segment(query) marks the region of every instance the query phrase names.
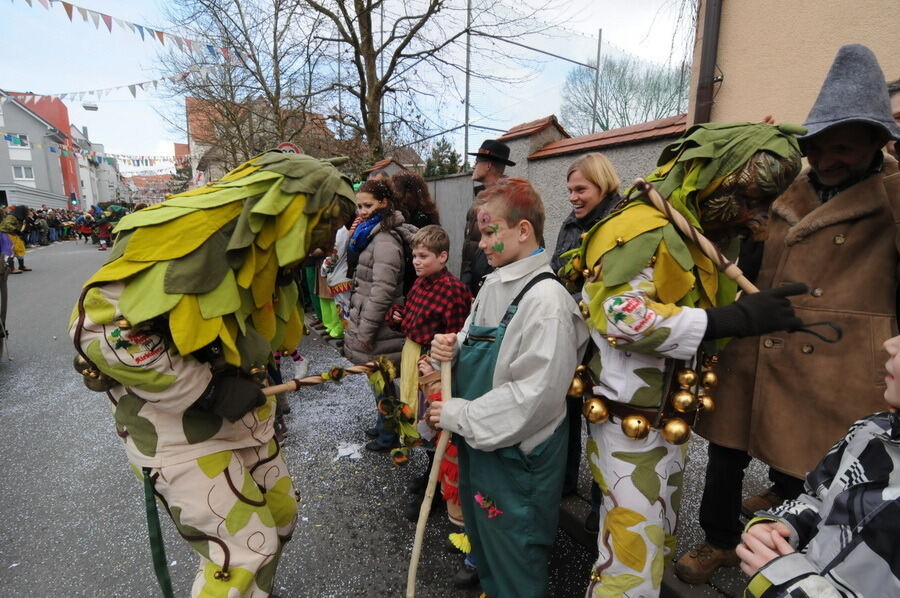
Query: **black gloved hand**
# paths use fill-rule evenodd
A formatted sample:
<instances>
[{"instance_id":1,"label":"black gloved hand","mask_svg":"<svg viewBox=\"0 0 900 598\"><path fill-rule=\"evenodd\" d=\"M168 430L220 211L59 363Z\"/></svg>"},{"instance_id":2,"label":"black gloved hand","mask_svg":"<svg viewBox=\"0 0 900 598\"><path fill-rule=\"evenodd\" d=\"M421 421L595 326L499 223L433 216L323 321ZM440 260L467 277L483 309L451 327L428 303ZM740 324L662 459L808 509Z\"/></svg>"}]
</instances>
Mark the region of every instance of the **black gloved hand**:
<instances>
[{"instance_id":1,"label":"black gloved hand","mask_svg":"<svg viewBox=\"0 0 900 598\"><path fill-rule=\"evenodd\" d=\"M752 294L745 294L736 302L726 306L706 309L708 323L704 340L734 337L756 336L770 332L786 330L792 331L803 327L803 322L797 317L791 304L786 297L808 293L808 287L802 283L794 283Z\"/></svg>"},{"instance_id":2,"label":"black gloved hand","mask_svg":"<svg viewBox=\"0 0 900 598\"><path fill-rule=\"evenodd\" d=\"M214 375L205 393L195 404L205 410L210 411L227 419L233 423L239 420L250 411L265 404L266 398L257 384L238 371L228 371Z\"/></svg>"}]
</instances>

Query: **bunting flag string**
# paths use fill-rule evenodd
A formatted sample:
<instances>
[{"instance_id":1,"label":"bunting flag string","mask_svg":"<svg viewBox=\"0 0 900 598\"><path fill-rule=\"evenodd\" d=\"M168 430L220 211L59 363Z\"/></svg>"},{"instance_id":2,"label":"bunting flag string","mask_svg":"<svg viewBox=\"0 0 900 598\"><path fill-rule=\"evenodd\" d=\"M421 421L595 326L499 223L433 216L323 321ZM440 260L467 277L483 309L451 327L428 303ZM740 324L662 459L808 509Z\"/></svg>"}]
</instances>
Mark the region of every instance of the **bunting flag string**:
<instances>
[{"instance_id":1,"label":"bunting flag string","mask_svg":"<svg viewBox=\"0 0 900 598\"><path fill-rule=\"evenodd\" d=\"M125 154L109 152L100 152L85 150L73 144L63 144L39 142L31 142L26 136L6 131L0 131L0 137L12 147L32 148L46 150L54 154L58 154L64 157L79 155L99 163L104 162L111 165L117 162L130 166L154 166L159 162L173 163L179 166L187 166L191 160L189 155L176 156L172 155L147 155Z\"/></svg>"},{"instance_id":2,"label":"bunting flag string","mask_svg":"<svg viewBox=\"0 0 900 598\"><path fill-rule=\"evenodd\" d=\"M191 70L158 79L103 89L99 89L59 93L38 94L34 93L11 93L15 98L24 104L37 103L43 98L79 101L91 97L98 99L117 91L127 89L135 99L137 95L137 90L147 91L151 84L156 91L160 82L184 80L192 76L208 77L210 73L218 67L213 65L211 66L199 66L191 67ZM6 97L0 97L0 105L6 101Z\"/></svg>"},{"instance_id":3,"label":"bunting flag string","mask_svg":"<svg viewBox=\"0 0 900 598\"><path fill-rule=\"evenodd\" d=\"M37 0L45 9L50 10L52 4L61 4L70 22L74 22L76 13L86 23L91 22L99 30L101 22L112 34L113 22L124 30L128 30L133 34L139 35L144 42L148 37L151 41L155 40L165 47L167 38L171 46L175 46L180 50L189 54L206 51L215 59L221 57L227 61L233 60L239 63L246 61L247 54L235 48L220 47L205 40L201 41L190 39L123 19L82 7L64 0ZM33 8L32 0L25 0L26 4Z\"/></svg>"}]
</instances>

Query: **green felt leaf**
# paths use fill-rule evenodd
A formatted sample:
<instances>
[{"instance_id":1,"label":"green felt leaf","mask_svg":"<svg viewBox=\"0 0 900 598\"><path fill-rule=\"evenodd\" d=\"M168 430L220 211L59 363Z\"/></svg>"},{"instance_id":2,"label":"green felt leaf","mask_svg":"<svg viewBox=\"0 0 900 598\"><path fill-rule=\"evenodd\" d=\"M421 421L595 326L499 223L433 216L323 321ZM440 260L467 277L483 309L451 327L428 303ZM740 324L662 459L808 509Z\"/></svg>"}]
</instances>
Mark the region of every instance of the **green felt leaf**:
<instances>
[{"instance_id":1,"label":"green felt leaf","mask_svg":"<svg viewBox=\"0 0 900 598\"><path fill-rule=\"evenodd\" d=\"M273 588L274 578L278 564L280 555L280 552L274 555L270 560L257 571L255 578L255 583L258 588L265 592L270 593Z\"/></svg>"},{"instance_id":2,"label":"green felt leaf","mask_svg":"<svg viewBox=\"0 0 900 598\"><path fill-rule=\"evenodd\" d=\"M198 467L210 480L221 474L229 465L233 457L232 451L225 450L200 457L197 460Z\"/></svg>"},{"instance_id":3,"label":"green felt leaf","mask_svg":"<svg viewBox=\"0 0 900 598\"><path fill-rule=\"evenodd\" d=\"M623 345L623 349L633 353L638 353L662 357L666 357L658 353L657 350L668 338L672 330L667 327L660 327L655 330L641 339L637 341Z\"/></svg>"},{"instance_id":4,"label":"green felt leaf","mask_svg":"<svg viewBox=\"0 0 900 598\"><path fill-rule=\"evenodd\" d=\"M609 494L609 489L599 464L601 460L599 449L596 442L593 438L589 438L586 443L586 448L589 466L594 480L604 495Z\"/></svg>"},{"instance_id":5,"label":"green felt leaf","mask_svg":"<svg viewBox=\"0 0 900 598\"><path fill-rule=\"evenodd\" d=\"M256 506L237 499L225 519L225 526L230 534L235 534L246 526L252 515L256 514L263 526L274 527L275 523L271 513L266 506ZM264 497L259 488L249 473L245 472L240 492L243 497L252 501L263 501ZM233 480L236 484L239 480Z\"/></svg>"},{"instance_id":6,"label":"green felt leaf","mask_svg":"<svg viewBox=\"0 0 900 598\"><path fill-rule=\"evenodd\" d=\"M170 221L195 212L197 208L188 208L175 206L164 204L159 204L159 208L146 209L131 213L118 222L114 229L113 233L121 233L133 229L156 225Z\"/></svg>"},{"instance_id":7,"label":"green felt leaf","mask_svg":"<svg viewBox=\"0 0 900 598\"><path fill-rule=\"evenodd\" d=\"M651 524L644 527L644 533L652 545L656 547L656 554L651 559L650 569L651 579L654 588L658 588L662 580L664 569L665 559L664 554L665 532L659 525Z\"/></svg>"},{"instance_id":8,"label":"green felt leaf","mask_svg":"<svg viewBox=\"0 0 900 598\"><path fill-rule=\"evenodd\" d=\"M118 235L117 236L113 245L105 261L105 264L109 264L119 258L124 254L128 242L132 235L132 231L127 231Z\"/></svg>"},{"instance_id":9,"label":"green felt leaf","mask_svg":"<svg viewBox=\"0 0 900 598\"><path fill-rule=\"evenodd\" d=\"M127 281L119 302L119 308L124 316L134 325L148 320L171 311L181 299L182 294L170 294L165 292L165 277L170 262L166 260L157 263L148 269L134 276L131 280Z\"/></svg>"},{"instance_id":10,"label":"green felt leaf","mask_svg":"<svg viewBox=\"0 0 900 598\"><path fill-rule=\"evenodd\" d=\"M102 372L124 385L151 392L160 392L170 387L176 380L176 376L161 373L147 367L130 367L118 362L111 364L107 362L102 352L99 339L90 343L86 349L88 357Z\"/></svg>"},{"instance_id":11,"label":"green felt leaf","mask_svg":"<svg viewBox=\"0 0 900 598\"><path fill-rule=\"evenodd\" d=\"M242 210L235 225L235 228L228 243L227 250L230 252L235 250L247 248L255 241L256 236L250 225L251 212L259 197L251 197L244 201Z\"/></svg>"},{"instance_id":12,"label":"green felt leaf","mask_svg":"<svg viewBox=\"0 0 900 598\"><path fill-rule=\"evenodd\" d=\"M671 508L676 512L680 509L683 487L683 479L684 473L682 471L672 473L668 476L667 485L675 488L670 497Z\"/></svg>"},{"instance_id":13,"label":"green felt leaf","mask_svg":"<svg viewBox=\"0 0 900 598\"><path fill-rule=\"evenodd\" d=\"M288 232L275 242L276 253L278 260L278 265L282 266L296 262L305 257L308 249L307 244L307 232L309 224L309 219L305 214L301 214L297 219Z\"/></svg>"},{"instance_id":14,"label":"green felt leaf","mask_svg":"<svg viewBox=\"0 0 900 598\"><path fill-rule=\"evenodd\" d=\"M252 327L248 326L246 330L246 334L238 334L236 341L236 345L241 358L241 362L247 370L248 367L266 364L272 351L270 342L260 334Z\"/></svg>"},{"instance_id":15,"label":"green felt leaf","mask_svg":"<svg viewBox=\"0 0 900 598\"><path fill-rule=\"evenodd\" d=\"M683 270L690 271L694 266L693 259L687 246L683 239L672 224L668 224L662 228L663 239L670 253L675 260Z\"/></svg>"},{"instance_id":16,"label":"green felt leaf","mask_svg":"<svg viewBox=\"0 0 900 598\"><path fill-rule=\"evenodd\" d=\"M171 506L170 511L174 523L180 534L184 537L188 537L203 536L207 535L200 530L191 526L181 522L181 507L175 506ZM204 540L190 541L191 545L196 551L207 559L210 559L209 542Z\"/></svg>"},{"instance_id":17,"label":"green felt leaf","mask_svg":"<svg viewBox=\"0 0 900 598\"><path fill-rule=\"evenodd\" d=\"M208 440L217 434L221 428L223 423L223 418L211 412L195 407L191 407L183 413L182 420L182 429L186 439L189 444L197 444Z\"/></svg>"},{"instance_id":18,"label":"green felt leaf","mask_svg":"<svg viewBox=\"0 0 900 598\"><path fill-rule=\"evenodd\" d=\"M154 426L149 420L138 415L140 411L147 402L129 393L122 396L117 403L114 416L117 425L128 432L130 439L141 453L149 457L155 457L157 449L158 436Z\"/></svg>"},{"instance_id":19,"label":"green felt leaf","mask_svg":"<svg viewBox=\"0 0 900 598\"><path fill-rule=\"evenodd\" d=\"M629 402L632 406L653 408L657 407L661 404L663 397L663 372L655 368L647 368L635 369L634 374L638 376L647 386L642 387L637 389Z\"/></svg>"},{"instance_id":20,"label":"green felt leaf","mask_svg":"<svg viewBox=\"0 0 900 598\"><path fill-rule=\"evenodd\" d=\"M649 266L650 260L655 253L662 236L662 229L654 229L638 235L623 245L614 248L604 254L602 267L604 284L609 287L623 284L632 280L640 271Z\"/></svg>"},{"instance_id":21,"label":"green felt leaf","mask_svg":"<svg viewBox=\"0 0 900 598\"><path fill-rule=\"evenodd\" d=\"M227 269L225 274L218 286L211 291L198 296L198 302L201 314L204 319L210 319L239 311L241 307L241 298L234 274L230 269Z\"/></svg>"},{"instance_id":22,"label":"green felt leaf","mask_svg":"<svg viewBox=\"0 0 900 598\"><path fill-rule=\"evenodd\" d=\"M187 255L170 261L165 275L164 288L168 294L204 294L216 289L230 270L227 260L223 259L228 245L230 234L237 221L233 221L214 233L196 249Z\"/></svg>"},{"instance_id":23,"label":"green felt leaf","mask_svg":"<svg viewBox=\"0 0 900 598\"><path fill-rule=\"evenodd\" d=\"M284 192L281 185L272 185L256 204L253 209L253 213L274 216L282 213L294 198L296 194L290 194Z\"/></svg>"},{"instance_id":24,"label":"green felt leaf","mask_svg":"<svg viewBox=\"0 0 900 598\"><path fill-rule=\"evenodd\" d=\"M660 479L655 470L656 466L667 453L667 449L663 447L657 447L645 452L633 452L617 451L612 453L612 457L632 464L636 467L631 474L632 484L651 504L659 500L661 484Z\"/></svg>"}]
</instances>

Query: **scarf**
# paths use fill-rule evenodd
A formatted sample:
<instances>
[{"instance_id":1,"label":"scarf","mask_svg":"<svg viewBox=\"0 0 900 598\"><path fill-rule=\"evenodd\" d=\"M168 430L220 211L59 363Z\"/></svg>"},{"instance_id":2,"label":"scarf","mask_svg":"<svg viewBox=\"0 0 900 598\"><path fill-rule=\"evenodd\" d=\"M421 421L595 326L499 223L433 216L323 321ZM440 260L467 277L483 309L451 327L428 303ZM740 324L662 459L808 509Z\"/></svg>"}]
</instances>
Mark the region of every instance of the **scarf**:
<instances>
[{"instance_id":1,"label":"scarf","mask_svg":"<svg viewBox=\"0 0 900 598\"><path fill-rule=\"evenodd\" d=\"M348 264L353 272L358 262L361 254L370 242L370 232L380 223L384 216L384 212L377 212L368 219L363 221L358 224L349 241L347 247L347 254Z\"/></svg>"}]
</instances>

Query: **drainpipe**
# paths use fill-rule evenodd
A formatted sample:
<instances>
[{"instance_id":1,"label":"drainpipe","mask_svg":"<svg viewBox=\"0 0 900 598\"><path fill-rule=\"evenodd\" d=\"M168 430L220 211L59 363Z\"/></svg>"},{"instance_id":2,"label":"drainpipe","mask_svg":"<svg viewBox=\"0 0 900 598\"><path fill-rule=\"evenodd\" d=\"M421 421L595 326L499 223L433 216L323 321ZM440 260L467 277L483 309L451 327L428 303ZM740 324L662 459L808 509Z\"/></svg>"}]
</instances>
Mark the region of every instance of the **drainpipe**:
<instances>
[{"instance_id":1,"label":"drainpipe","mask_svg":"<svg viewBox=\"0 0 900 598\"><path fill-rule=\"evenodd\" d=\"M710 121L713 98L714 85L722 80L715 76L717 53L722 7L722 0L705 0L703 36L698 77L698 83L694 116L694 123L704 123Z\"/></svg>"}]
</instances>

